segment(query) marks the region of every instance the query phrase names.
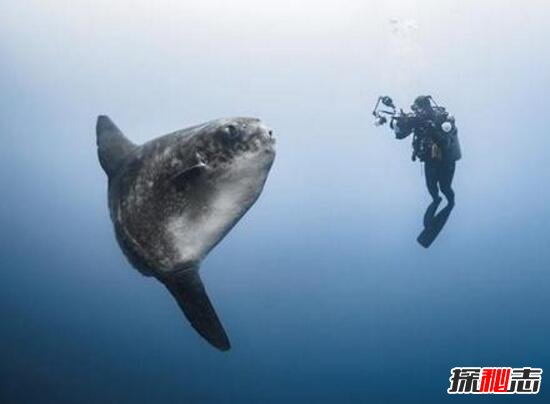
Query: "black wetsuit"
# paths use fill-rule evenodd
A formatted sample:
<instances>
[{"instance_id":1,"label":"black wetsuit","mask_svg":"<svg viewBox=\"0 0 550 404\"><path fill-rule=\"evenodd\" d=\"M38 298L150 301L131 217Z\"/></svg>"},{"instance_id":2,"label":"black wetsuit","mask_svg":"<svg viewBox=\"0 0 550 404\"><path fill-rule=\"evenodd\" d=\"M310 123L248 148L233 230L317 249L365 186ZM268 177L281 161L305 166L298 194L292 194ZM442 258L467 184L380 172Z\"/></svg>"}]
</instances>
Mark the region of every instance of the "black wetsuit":
<instances>
[{"instance_id":1,"label":"black wetsuit","mask_svg":"<svg viewBox=\"0 0 550 404\"><path fill-rule=\"evenodd\" d=\"M450 205L454 205L455 195L451 185L454 175L456 165L455 161L438 160L434 159L429 159L424 162L425 166L424 169L425 173L426 185L430 194L434 201L440 201L439 190L444 194Z\"/></svg>"},{"instance_id":2,"label":"black wetsuit","mask_svg":"<svg viewBox=\"0 0 550 404\"><path fill-rule=\"evenodd\" d=\"M452 186L456 163L461 157L461 152L454 120L442 107L437 107L422 115L407 115L396 122L394 129L398 139L402 139L413 133L413 160L417 158L424 162L426 185L431 196L436 203L440 202L439 190L446 198L450 206L454 206L455 196ZM452 125L450 132L444 132L440 126L447 121Z\"/></svg>"}]
</instances>

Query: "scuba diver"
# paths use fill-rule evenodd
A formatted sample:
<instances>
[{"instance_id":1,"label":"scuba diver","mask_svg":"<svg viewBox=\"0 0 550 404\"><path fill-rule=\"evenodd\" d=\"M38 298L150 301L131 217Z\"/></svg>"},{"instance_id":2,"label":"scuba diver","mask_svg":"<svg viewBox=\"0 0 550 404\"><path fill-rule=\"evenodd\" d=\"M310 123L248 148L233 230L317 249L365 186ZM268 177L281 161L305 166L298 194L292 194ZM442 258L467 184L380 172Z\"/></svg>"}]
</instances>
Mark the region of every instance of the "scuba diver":
<instances>
[{"instance_id":1,"label":"scuba diver","mask_svg":"<svg viewBox=\"0 0 550 404\"><path fill-rule=\"evenodd\" d=\"M390 115L390 128L394 130L397 139L403 139L413 134L412 147L413 145L412 161L418 159L423 162L427 189L432 198L432 202L428 207L424 216L424 230L416 240L427 249L435 239L443 227L455 203L455 194L452 188L452 182L457 161L461 158L461 151L454 118L442 107L437 105L431 96L422 95L417 97L411 107L412 113L406 113L402 110L398 113L390 97L380 97L373 112L376 118L375 124L382 125L387 122L387 118L382 114ZM447 205L439 214L435 214L442 199L439 194L440 190L447 200ZM378 109L380 103L391 109L390 111Z\"/></svg>"}]
</instances>

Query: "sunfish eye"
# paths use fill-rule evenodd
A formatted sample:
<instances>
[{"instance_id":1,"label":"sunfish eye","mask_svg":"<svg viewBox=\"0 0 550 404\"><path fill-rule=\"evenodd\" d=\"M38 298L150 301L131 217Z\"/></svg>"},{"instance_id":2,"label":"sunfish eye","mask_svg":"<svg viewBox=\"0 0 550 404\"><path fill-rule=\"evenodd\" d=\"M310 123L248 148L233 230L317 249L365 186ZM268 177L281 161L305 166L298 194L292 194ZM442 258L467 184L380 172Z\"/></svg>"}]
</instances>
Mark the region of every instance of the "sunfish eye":
<instances>
[{"instance_id":1,"label":"sunfish eye","mask_svg":"<svg viewBox=\"0 0 550 404\"><path fill-rule=\"evenodd\" d=\"M228 138L233 140L237 138L238 136L238 132L237 128L233 125L227 125L223 130L224 133Z\"/></svg>"}]
</instances>

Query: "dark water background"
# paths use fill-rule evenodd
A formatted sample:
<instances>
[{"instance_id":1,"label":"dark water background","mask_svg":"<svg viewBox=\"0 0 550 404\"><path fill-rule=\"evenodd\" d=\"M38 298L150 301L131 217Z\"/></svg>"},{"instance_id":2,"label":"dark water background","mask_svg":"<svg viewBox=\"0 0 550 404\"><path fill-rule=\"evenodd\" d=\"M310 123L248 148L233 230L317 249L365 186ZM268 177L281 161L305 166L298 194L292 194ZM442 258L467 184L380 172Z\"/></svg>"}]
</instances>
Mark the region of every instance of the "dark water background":
<instances>
[{"instance_id":1,"label":"dark water background","mask_svg":"<svg viewBox=\"0 0 550 404\"><path fill-rule=\"evenodd\" d=\"M542 393L536 397L454 397L446 394L450 369L456 366L534 366L550 370L549 322L550 296L550 219L548 106L549 102L548 2L490 1L418 1L405 6L398 2L268 2L263 6L243 0L232 5L210 2L203 6L181 2L72 2L19 2L1 6L0 45L0 401L7 403L295 402L336 403L547 402L547 380L543 374ZM220 353L201 340L186 322L171 297L158 282L141 276L127 264L115 241L106 205L106 181L95 156L94 117L106 112L133 141L140 142L186 126L222 116L259 116L275 130L279 154L261 199L203 264L202 276L234 347L229 353ZM390 93L405 107L420 93L430 93L456 115L464 153L456 174L457 207L439 238L427 252L414 242L428 198L418 164L409 162L409 141L396 142L386 129L373 128L368 112L379 93ZM402 20L396 33L388 19Z\"/></svg>"}]
</instances>

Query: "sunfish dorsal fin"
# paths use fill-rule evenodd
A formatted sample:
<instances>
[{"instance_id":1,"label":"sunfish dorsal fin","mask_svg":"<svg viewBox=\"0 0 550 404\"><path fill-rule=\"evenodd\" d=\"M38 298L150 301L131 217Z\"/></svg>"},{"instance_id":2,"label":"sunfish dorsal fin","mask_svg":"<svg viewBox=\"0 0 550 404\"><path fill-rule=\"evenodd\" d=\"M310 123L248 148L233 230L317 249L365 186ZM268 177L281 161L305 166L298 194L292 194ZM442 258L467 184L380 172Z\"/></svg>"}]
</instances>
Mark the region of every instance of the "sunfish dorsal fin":
<instances>
[{"instance_id":1,"label":"sunfish dorsal fin","mask_svg":"<svg viewBox=\"0 0 550 404\"><path fill-rule=\"evenodd\" d=\"M97 139L98 155L100 164L110 179L116 172L124 159L130 152L136 148L134 144L128 140L108 116L100 115L97 120L96 129Z\"/></svg>"}]
</instances>

